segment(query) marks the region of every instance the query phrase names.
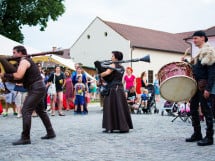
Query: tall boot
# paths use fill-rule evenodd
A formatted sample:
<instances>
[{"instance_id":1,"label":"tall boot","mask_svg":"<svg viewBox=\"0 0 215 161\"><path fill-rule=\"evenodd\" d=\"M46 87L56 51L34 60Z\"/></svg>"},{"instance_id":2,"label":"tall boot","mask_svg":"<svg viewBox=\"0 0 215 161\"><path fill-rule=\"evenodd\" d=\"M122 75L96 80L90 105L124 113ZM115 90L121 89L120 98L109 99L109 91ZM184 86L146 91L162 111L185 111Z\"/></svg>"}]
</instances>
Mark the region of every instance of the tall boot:
<instances>
[{"instance_id":1,"label":"tall boot","mask_svg":"<svg viewBox=\"0 0 215 161\"><path fill-rule=\"evenodd\" d=\"M201 127L199 126L194 126L194 133L190 136L192 137L186 138L186 140L184 141L189 142L193 142L197 141L202 140Z\"/></svg>"},{"instance_id":2,"label":"tall boot","mask_svg":"<svg viewBox=\"0 0 215 161\"><path fill-rule=\"evenodd\" d=\"M53 128L52 127L51 121L50 120L46 112L45 111L41 113L39 113L39 115L46 129L47 133L45 136L41 137L41 139L51 139L56 137L56 135Z\"/></svg>"},{"instance_id":3,"label":"tall boot","mask_svg":"<svg viewBox=\"0 0 215 161\"><path fill-rule=\"evenodd\" d=\"M213 143L213 136L214 132L213 127L213 118L212 111L209 111L212 109L207 109L209 110L205 112L209 112L208 113L205 118L206 120L207 129L206 130L206 135L203 140L199 141L197 144L197 145L202 146L212 145Z\"/></svg>"},{"instance_id":4,"label":"tall boot","mask_svg":"<svg viewBox=\"0 0 215 161\"><path fill-rule=\"evenodd\" d=\"M23 132L22 132L21 137L20 139L12 143L14 145L20 145L31 144L30 135L27 135Z\"/></svg>"},{"instance_id":5,"label":"tall boot","mask_svg":"<svg viewBox=\"0 0 215 161\"><path fill-rule=\"evenodd\" d=\"M213 145L213 133L215 132L212 131L210 132L206 132L206 136L201 140L197 142L197 145L202 146Z\"/></svg>"}]
</instances>

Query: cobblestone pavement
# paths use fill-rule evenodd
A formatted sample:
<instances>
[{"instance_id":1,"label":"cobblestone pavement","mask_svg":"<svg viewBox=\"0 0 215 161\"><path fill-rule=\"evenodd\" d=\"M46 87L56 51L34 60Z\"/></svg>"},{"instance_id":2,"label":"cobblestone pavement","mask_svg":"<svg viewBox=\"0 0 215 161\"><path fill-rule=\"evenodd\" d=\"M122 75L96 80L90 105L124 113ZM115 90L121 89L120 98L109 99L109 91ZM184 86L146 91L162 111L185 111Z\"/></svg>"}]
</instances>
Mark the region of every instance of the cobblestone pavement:
<instances>
[{"instance_id":1,"label":"cobblestone pavement","mask_svg":"<svg viewBox=\"0 0 215 161\"><path fill-rule=\"evenodd\" d=\"M110 134L102 133L102 111L98 104L90 104L89 109L89 114L84 116L77 115L73 115L73 111L65 111L66 116L50 116L53 125L57 135L56 139L50 140L42 140L39 138L45 134L45 130L40 119L38 117L32 119L31 140L32 144L28 145L13 146L11 143L17 139L19 139L22 127L22 120L15 117L11 114L7 117L0 116L0 161L81 161L146 161L204 161L215 161L215 146L198 147L195 143L186 143L184 139L192 134L191 124L188 122L184 122L177 118L174 122L170 121L174 118L170 116L161 116L161 114L132 114L134 129L125 134L115 133ZM205 121L202 124L202 131L205 135Z\"/></svg>"}]
</instances>

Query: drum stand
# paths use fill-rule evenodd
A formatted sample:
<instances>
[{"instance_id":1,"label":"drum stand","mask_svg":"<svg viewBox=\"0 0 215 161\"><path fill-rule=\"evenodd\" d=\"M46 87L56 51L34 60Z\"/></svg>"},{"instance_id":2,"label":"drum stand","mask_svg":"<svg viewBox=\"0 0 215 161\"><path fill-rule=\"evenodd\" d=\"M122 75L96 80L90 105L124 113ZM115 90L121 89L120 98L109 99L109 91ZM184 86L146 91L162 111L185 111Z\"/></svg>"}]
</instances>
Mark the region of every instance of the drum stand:
<instances>
[{"instance_id":1,"label":"drum stand","mask_svg":"<svg viewBox=\"0 0 215 161\"><path fill-rule=\"evenodd\" d=\"M179 118L184 122L188 121L190 124L191 120L191 116L186 112L186 107L187 103L185 101L184 106L185 104L184 112L180 112L179 110L178 115L170 122L174 122L177 118Z\"/></svg>"}]
</instances>

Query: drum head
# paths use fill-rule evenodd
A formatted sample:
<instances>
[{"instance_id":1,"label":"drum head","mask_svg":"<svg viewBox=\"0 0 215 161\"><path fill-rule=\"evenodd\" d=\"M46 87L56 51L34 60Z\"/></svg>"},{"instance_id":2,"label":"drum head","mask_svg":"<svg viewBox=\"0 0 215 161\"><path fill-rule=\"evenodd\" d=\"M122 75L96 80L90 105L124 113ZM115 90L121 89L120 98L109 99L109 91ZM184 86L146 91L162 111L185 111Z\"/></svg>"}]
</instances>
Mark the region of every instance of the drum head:
<instances>
[{"instance_id":1,"label":"drum head","mask_svg":"<svg viewBox=\"0 0 215 161\"><path fill-rule=\"evenodd\" d=\"M193 79L189 77L185 76L176 76L168 79L161 83L160 88L160 92L162 97L167 100L173 102L186 101L190 99L195 93L197 89L196 81Z\"/></svg>"}]
</instances>

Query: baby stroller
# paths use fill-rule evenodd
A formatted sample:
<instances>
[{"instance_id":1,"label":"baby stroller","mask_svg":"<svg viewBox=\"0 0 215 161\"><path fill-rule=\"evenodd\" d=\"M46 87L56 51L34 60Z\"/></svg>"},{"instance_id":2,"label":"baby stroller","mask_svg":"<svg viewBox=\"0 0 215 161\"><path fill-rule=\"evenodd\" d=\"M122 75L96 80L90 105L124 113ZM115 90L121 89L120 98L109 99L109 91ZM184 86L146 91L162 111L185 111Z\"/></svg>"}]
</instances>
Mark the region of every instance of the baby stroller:
<instances>
[{"instance_id":1,"label":"baby stroller","mask_svg":"<svg viewBox=\"0 0 215 161\"><path fill-rule=\"evenodd\" d=\"M162 107L161 115L163 116L164 115L164 111L166 111L168 115L173 116L175 112L176 113L178 110L178 106L177 102L173 102L167 101L164 103L163 109Z\"/></svg>"},{"instance_id":2,"label":"baby stroller","mask_svg":"<svg viewBox=\"0 0 215 161\"><path fill-rule=\"evenodd\" d=\"M159 111L156 106L155 95L154 90L154 86L151 84L150 83L147 87L148 93L147 101L147 105L146 107L142 105L142 104L144 100L145 99L141 97L140 103L139 107L137 111L137 114L141 113L141 111L144 113L152 113L153 109L154 111L154 113L158 113Z\"/></svg>"}]
</instances>

